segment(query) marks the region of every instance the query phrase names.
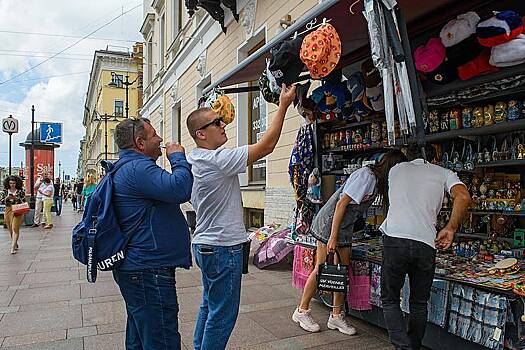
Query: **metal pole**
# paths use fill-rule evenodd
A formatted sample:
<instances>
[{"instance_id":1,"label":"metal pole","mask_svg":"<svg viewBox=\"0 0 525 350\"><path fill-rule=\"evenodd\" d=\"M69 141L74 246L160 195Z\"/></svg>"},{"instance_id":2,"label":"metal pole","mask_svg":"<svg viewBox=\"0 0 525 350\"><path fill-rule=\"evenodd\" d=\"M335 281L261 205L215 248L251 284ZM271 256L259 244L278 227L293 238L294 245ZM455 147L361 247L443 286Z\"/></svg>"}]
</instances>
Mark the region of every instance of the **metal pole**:
<instances>
[{"instance_id":1,"label":"metal pole","mask_svg":"<svg viewBox=\"0 0 525 350\"><path fill-rule=\"evenodd\" d=\"M107 121L108 117L107 113L105 113L104 118L104 123L105 141L105 161L107 161L108 160L107 155L108 157L107 133Z\"/></svg>"},{"instance_id":2,"label":"metal pole","mask_svg":"<svg viewBox=\"0 0 525 350\"><path fill-rule=\"evenodd\" d=\"M126 114L126 118L129 118L129 114L128 97L129 80L129 76L130 75L126 74L126 81L124 85L125 85L125 90L126 96L125 94L126 103L125 110Z\"/></svg>"},{"instance_id":3,"label":"metal pole","mask_svg":"<svg viewBox=\"0 0 525 350\"><path fill-rule=\"evenodd\" d=\"M59 160L58 167L58 178L60 178L61 168L61 163Z\"/></svg>"},{"instance_id":4,"label":"metal pole","mask_svg":"<svg viewBox=\"0 0 525 350\"><path fill-rule=\"evenodd\" d=\"M35 206L34 188L34 123L35 125L34 117L35 109L33 104L31 110L32 111L31 124L31 138L30 159L30 172L29 176L30 182L30 206L33 210Z\"/></svg>"},{"instance_id":5,"label":"metal pole","mask_svg":"<svg viewBox=\"0 0 525 350\"><path fill-rule=\"evenodd\" d=\"M12 133L9 133L9 176L13 175L12 174L12 162L11 164L12 158Z\"/></svg>"}]
</instances>

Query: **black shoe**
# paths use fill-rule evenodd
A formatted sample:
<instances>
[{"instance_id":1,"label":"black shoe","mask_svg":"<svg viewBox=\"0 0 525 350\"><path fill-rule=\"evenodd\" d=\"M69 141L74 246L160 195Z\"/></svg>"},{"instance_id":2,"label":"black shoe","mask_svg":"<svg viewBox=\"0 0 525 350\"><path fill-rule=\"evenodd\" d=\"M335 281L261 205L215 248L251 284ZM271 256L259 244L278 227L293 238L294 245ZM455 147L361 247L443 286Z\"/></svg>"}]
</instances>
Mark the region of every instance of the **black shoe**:
<instances>
[{"instance_id":1,"label":"black shoe","mask_svg":"<svg viewBox=\"0 0 525 350\"><path fill-rule=\"evenodd\" d=\"M35 228L33 227L38 227L41 225L37 224L34 224L30 227Z\"/></svg>"}]
</instances>

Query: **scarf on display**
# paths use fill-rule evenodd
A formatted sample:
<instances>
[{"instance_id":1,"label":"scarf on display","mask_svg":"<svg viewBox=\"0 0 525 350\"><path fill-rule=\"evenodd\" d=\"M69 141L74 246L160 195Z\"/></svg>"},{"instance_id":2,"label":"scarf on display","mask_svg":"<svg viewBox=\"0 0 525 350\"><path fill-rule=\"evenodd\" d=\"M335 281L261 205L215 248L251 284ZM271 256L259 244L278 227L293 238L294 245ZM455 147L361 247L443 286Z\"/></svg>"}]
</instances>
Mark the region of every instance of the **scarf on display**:
<instances>
[{"instance_id":1,"label":"scarf on display","mask_svg":"<svg viewBox=\"0 0 525 350\"><path fill-rule=\"evenodd\" d=\"M297 201L302 200L306 197L308 185L308 178L314 167L314 152L313 147L314 141L313 124L306 124L300 127L296 140L293 147L290 159L288 172L290 180L294 189Z\"/></svg>"}]
</instances>

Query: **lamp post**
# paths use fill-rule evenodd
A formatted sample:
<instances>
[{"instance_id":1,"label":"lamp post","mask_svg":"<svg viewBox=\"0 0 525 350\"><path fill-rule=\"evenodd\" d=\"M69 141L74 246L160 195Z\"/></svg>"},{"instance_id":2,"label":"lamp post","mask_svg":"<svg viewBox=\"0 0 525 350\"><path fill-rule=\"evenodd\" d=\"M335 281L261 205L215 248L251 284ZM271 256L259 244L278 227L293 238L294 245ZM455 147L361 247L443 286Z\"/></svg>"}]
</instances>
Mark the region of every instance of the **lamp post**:
<instances>
[{"instance_id":1,"label":"lamp post","mask_svg":"<svg viewBox=\"0 0 525 350\"><path fill-rule=\"evenodd\" d=\"M138 76L131 82L129 82L129 76L127 72L126 71L125 81L121 80L118 76L118 75L113 72L112 73L112 79L110 83L107 85L110 87L118 87L117 81L118 82L125 86L125 117L129 119L129 107L128 103L129 91L129 86L133 85L137 80Z\"/></svg>"},{"instance_id":2,"label":"lamp post","mask_svg":"<svg viewBox=\"0 0 525 350\"><path fill-rule=\"evenodd\" d=\"M104 123L104 160L107 161L108 159L108 137L107 139L108 133L107 124L108 120L114 121L118 121L117 117L116 116L112 116L105 113L103 116L99 115L93 119L95 120L93 121L103 121Z\"/></svg>"},{"instance_id":3,"label":"lamp post","mask_svg":"<svg viewBox=\"0 0 525 350\"><path fill-rule=\"evenodd\" d=\"M61 163L59 160L58 167L58 178L60 178L61 168Z\"/></svg>"},{"instance_id":4,"label":"lamp post","mask_svg":"<svg viewBox=\"0 0 525 350\"><path fill-rule=\"evenodd\" d=\"M30 172L29 176L30 182L30 193L31 191L30 200L30 208L33 209L35 208L34 185L34 144L35 140L34 136L35 130L34 131L35 127L34 115L35 111L34 105L32 105L31 112L32 112L31 121L31 137L30 160Z\"/></svg>"}]
</instances>

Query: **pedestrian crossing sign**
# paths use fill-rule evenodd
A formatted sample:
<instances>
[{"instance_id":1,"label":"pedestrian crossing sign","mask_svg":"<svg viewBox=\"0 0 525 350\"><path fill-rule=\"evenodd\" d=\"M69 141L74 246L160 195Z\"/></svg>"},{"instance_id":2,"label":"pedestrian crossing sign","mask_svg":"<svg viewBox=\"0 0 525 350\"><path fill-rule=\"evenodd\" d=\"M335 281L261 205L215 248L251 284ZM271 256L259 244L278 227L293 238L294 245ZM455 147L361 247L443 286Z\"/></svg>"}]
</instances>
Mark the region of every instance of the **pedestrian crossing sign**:
<instances>
[{"instance_id":1,"label":"pedestrian crossing sign","mask_svg":"<svg viewBox=\"0 0 525 350\"><path fill-rule=\"evenodd\" d=\"M63 136L62 131L62 123L56 123L40 122L40 142L57 143L61 144Z\"/></svg>"}]
</instances>

